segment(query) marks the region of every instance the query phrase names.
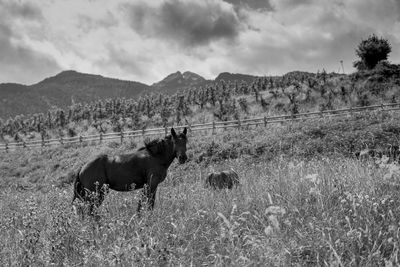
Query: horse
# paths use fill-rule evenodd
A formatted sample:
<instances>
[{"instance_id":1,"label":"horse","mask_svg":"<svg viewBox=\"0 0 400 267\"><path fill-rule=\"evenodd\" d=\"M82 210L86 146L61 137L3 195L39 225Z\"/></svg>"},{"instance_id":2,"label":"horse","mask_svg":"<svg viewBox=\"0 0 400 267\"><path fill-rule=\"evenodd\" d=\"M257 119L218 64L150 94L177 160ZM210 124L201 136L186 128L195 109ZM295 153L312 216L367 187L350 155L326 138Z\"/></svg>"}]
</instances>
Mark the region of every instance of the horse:
<instances>
[{"instance_id":1,"label":"horse","mask_svg":"<svg viewBox=\"0 0 400 267\"><path fill-rule=\"evenodd\" d=\"M145 146L140 148L135 152L111 157L103 154L98 156L84 165L76 174L74 185L74 194L72 204L77 198L90 205L90 214L93 214L94 208L99 208L109 188L118 191L130 191L144 188L143 195L139 202L137 209L139 213L142 207L142 202L146 197L149 210L153 209L158 185L165 180L169 167L176 157L181 165L186 162L188 158L186 154L187 132L186 128L178 135L172 127L171 134L160 140L145 141Z\"/></svg>"},{"instance_id":2,"label":"horse","mask_svg":"<svg viewBox=\"0 0 400 267\"><path fill-rule=\"evenodd\" d=\"M223 189L227 188L228 189L232 189L234 185L235 186L238 186L240 182L239 181L239 177L237 173L233 170L228 170L230 171L224 171L213 173L208 174L208 176L206 180L206 187L210 187L214 189Z\"/></svg>"}]
</instances>

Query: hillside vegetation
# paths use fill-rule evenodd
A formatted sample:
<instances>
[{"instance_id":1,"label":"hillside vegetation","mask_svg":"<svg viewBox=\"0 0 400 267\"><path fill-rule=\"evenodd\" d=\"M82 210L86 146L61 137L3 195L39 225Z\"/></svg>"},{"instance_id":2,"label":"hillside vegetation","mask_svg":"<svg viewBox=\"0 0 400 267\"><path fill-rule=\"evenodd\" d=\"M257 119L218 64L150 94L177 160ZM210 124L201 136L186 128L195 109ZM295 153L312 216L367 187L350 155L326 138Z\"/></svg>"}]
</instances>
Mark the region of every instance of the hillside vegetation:
<instances>
[{"instance_id":1,"label":"hillside vegetation","mask_svg":"<svg viewBox=\"0 0 400 267\"><path fill-rule=\"evenodd\" d=\"M324 71L316 74L300 72L292 72L280 77L263 77L255 79L252 83L219 80L204 87L192 88L172 95L156 94L143 95L137 99L127 98L115 98L87 103L77 103L65 109L54 109L47 112L25 116L18 116L12 119L0 120L0 138L7 142L54 137L73 136L77 134L95 134L125 130L209 122L214 120L220 121L264 115L283 114L295 114L301 112L322 110L367 105L386 102L398 102L400 91L400 66L381 62L375 69L360 72L350 75L329 74Z\"/></svg>"}]
</instances>

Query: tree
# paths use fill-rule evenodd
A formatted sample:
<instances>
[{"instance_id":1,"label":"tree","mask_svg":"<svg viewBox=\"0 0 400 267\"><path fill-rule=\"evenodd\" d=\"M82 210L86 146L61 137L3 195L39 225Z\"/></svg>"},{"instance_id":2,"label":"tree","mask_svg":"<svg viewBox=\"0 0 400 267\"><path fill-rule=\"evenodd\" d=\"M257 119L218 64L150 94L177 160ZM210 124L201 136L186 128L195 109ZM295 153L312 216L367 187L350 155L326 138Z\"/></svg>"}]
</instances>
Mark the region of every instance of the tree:
<instances>
[{"instance_id":1,"label":"tree","mask_svg":"<svg viewBox=\"0 0 400 267\"><path fill-rule=\"evenodd\" d=\"M356 54L360 59L353 64L358 70L369 69L373 69L377 64L379 62L383 60L387 60L388 56L391 51L391 46L387 40L382 38L378 38L374 33L366 39L361 41L356 50Z\"/></svg>"}]
</instances>

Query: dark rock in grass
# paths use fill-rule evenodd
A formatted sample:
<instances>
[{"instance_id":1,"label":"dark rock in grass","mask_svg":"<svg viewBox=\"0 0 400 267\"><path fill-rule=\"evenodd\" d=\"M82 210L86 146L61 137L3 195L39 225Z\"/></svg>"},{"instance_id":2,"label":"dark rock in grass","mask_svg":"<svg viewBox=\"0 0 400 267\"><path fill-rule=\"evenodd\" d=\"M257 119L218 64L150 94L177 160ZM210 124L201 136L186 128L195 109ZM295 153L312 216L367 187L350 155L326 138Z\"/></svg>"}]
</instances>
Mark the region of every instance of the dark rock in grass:
<instances>
[{"instance_id":1,"label":"dark rock in grass","mask_svg":"<svg viewBox=\"0 0 400 267\"><path fill-rule=\"evenodd\" d=\"M210 187L214 189L231 189L235 186L237 186L240 184L238 175L234 170L230 170L228 171L224 171L212 173L209 174L206 180L206 187Z\"/></svg>"}]
</instances>

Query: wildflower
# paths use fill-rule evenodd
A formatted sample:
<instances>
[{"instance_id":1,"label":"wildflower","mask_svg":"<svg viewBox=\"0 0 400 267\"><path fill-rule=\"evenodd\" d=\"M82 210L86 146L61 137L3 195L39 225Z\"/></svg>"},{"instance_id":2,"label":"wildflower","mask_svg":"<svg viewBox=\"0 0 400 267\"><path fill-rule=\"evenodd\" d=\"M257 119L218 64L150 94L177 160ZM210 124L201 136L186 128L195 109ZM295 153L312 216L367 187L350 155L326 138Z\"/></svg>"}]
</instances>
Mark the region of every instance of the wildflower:
<instances>
[{"instance_id":1,"label":"wildflower","mask_svg":"<svg viewBox=\"0 0 400 267\"><path fill-rule=\"evenodd\" d=\"M270 206L266 209L265 214L268 215L281 215L281 216L286 214L286 210L284 208L277 206Z\"/></svg>"},{"instance_id":2,"label":"wildflower","mask_svg":"<svg viewBox=\"0 0 400 267\"><path fill-rule=\"evenodd\" d=\"M346 234L349 239L360 239L362 234L361 233L361 232L355 229L354 229L352 230L351 230Z\"/></svg>"},{"instance_id":3,"label":"wildflower","mask_svg":"<svg viewBox=\"0 0 400 267\"><path fill-rule=\"evenodd\" d=\"M315 184L320 184L320 180L317 173L313 174L310 174L305 177L305 179L310 181L311 182Z\"/></svg>"},{"instance_id":4,"label":"wildflower","mask_svg":"<svg viewBox=\"0 0 400 267\"><path fill-rule=\"evenodd\" d=\"M317 188L313 187L311 189L310 187L309 194L312 195L319 195L320 193L320 192Z\"/></svg>"},{"instance_id":5,"label":"wildflower","mask_svg":"<svg viewBox=\"0 0 400 267\"><path fill-rule=\"evenodd\" d=\"M395 232L397 228L396 225L391 225L388 227L388 231L391 232Z\"/></svg>"},{"instance_id":6,"label":"wildflower","mask_svg":"<svg viewBox=\"0 0 400 267\"><path fill-rule=\"evenodd\" d=\"M278 220L276 216L277 215L272 215L268 216L268 218L269 222L270 220L271 225L274 229L278 230L280 229L280 225Z\"/></svg>"},{"instance_id":7,"label":"wildflower","mask_svg":"<svg viewBox=\"0 0 400 267\"><path fill-rule=\"evenodd\" d=\"M268 236L272 235L274 231L272 227L270 226L268 226L264 229L264 233Z\"/></svg>"}]
</instances>

